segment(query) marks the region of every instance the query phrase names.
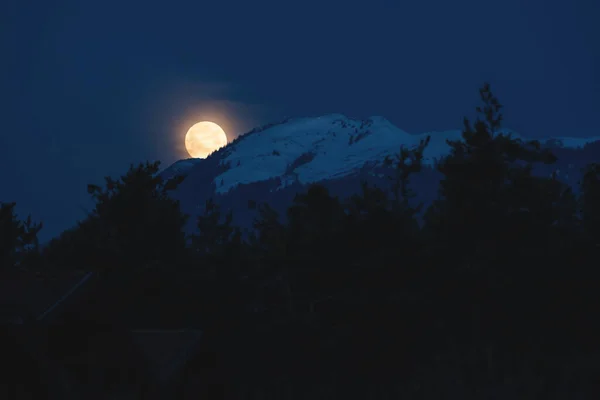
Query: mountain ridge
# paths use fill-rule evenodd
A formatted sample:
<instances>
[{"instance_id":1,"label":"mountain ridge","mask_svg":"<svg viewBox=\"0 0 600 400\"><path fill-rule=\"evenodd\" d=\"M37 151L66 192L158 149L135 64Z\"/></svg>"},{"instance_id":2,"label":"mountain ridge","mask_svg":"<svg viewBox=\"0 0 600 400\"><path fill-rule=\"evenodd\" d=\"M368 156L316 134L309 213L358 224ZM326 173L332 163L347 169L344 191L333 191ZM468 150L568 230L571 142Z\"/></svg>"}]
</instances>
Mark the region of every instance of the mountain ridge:
<instances>
[{"instance_id":1,"label":"mountain ridge","mask_svg":"<svg viewBox=\"0 0 600 400\"><path fill-rule=\"evenodd\" d=\"M432 138L424 153L424 165L431 165L449 152L450 148L446 140L461 140L462 130L433 131L415 134L400 129L383 117L375 116L363 120L349 118L342 114L329 114L324 116L291 118L251 130L212 154L207 159L218 158L222 172L214 177L215 192L221 194L227 193L238 185L259 182L279 177L282 181L280 189L296 182L308 184L349 175L369 163L378 164L387 156L396 155L401 146L413 147L428 136ZM563 137L537 139L544 145L568 148L581 148L589 143L600 141L600 136L587 138ZM178 160L163 172L164 176L172 176L178 173L185 173L204 162L200 159ZM531 140L511 130L505 129L501 132L523 140Z\"/></svg>"}]
</instances>

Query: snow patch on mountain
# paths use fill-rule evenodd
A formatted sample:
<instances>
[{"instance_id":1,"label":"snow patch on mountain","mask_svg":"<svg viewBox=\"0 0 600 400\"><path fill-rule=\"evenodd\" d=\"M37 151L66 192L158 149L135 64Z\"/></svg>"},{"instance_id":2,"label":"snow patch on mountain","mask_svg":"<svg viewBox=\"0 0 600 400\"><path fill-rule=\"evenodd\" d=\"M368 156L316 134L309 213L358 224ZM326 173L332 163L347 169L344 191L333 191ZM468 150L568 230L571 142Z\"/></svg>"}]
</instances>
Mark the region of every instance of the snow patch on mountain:
<instances>
[{"instance_id":1,"label":"snow patch on mountain","mask_svg":"<svg viewBox=\"0 0 600 400\"><path fill-rule=\"evenodd\" d=\"M249 133L236 142L229 144L223 158L220 162L225 171L214 178L217 193L225 193L240 184L245 184L277 178L281 180L281 188L296 182L304 184L343 177L355 172L367 164L372 165L379 163L387 156L397 154L401 146L414 147L423 139L430 135L431 139L424 153L424 164L430 164L449 152L448 140L460 140L462 132L458 130L417 134L410 134L398 128L382 117L374 117L364 120L354 120L340 114L334 114L319 117L291 119L283 123ZM581 147L600 138L566 138L556 138L563 147ZM555 139L542 139L541 144ZM520 135L513 133L516 138Z\"/></svg>"}]
</instances>

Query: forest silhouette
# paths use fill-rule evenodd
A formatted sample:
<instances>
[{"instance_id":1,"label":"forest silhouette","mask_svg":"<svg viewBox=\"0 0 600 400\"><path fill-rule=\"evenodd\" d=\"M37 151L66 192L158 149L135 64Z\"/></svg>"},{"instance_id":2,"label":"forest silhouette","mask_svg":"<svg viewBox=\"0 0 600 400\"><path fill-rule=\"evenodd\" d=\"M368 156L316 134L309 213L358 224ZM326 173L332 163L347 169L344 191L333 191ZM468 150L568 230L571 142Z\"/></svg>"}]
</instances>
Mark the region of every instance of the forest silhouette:
<instances>
[{"instance_id":1,"label":"forest silhouette","mask_svg":"<svg viewBox=\"0 0 600 400\"><path fill-rule=\"evenodd\" d=\"M598 313L600 285L596 274L600 257L600 163L586 167L579 188L569 187L555 176L538 176L531 171L536 164L556 162L557 157L535 141L524 141L502 133L502 107L486 83L480 90L481 101L475 123L465 118L462 139L448 142L452 150L434 166L442 175L436 200L428 207L414 205L411 178L420 172L428 139L414 148L399 148L396 156L385 160L390 169L389 187L373 187L363 183L361 192L345 200L332 196L324 186L316 184L296 196L284 219L271 207L256 200L257 217L249 237L233 224L233 218L210 199L196 221L196 232L187 236L184 230L188 218L169 194L184 178L160 179L158 162L133 166L119 179L106 178L104 184L87 186L95 205L87 217L40 249L36 236L42 225L16 218L14 203L2 203L0 214L0 258L3 273L14 269L51 270L94 270L101 278L91 302L82 302L57 320L64 326L195 327L203 329L205 346L200 359L210 353L212 376L228 385L264 385L276 380L289 381L295 393L311 391L312 382L336 382L334 398L365 398L368 390L395 385L409 398L445 398L455 392L465 398L489 398L493 395L553 398L567 398L574 393L596 397L599 393L593 372L600 356Z\"/></svg>"}]
</instances>

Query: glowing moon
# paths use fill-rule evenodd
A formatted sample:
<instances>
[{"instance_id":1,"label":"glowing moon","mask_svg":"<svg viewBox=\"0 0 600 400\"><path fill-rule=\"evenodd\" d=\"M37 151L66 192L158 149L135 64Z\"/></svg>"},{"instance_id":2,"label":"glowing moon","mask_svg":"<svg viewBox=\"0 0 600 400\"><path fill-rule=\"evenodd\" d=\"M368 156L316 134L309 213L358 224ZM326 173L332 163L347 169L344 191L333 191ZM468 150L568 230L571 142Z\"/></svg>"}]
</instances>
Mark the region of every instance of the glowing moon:
<instances>
[{"instance_id":1,"label":"glowing moon","mask_svg":"<svg viewBox=\"0 0 600 400\"><path fill-rule=\"evenodd\" d=\"M185 147L192 158L206 158L211 153L227 144L227 137L223 129L218 124L208 121L203 121L193 125L186 134L185 139Z\"/></svg>"}]
</instances>

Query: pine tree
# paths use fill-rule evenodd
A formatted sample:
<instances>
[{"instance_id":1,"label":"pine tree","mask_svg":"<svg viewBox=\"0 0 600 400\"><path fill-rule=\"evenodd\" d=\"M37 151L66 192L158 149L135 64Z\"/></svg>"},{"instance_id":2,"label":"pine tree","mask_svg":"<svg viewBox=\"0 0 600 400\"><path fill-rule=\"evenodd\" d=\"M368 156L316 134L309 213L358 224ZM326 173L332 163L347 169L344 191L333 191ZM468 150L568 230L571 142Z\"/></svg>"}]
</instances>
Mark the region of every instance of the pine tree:
<instances>
[{"instance_id":1,"label":"pine tree","mask_svg":"<svg viewBox=\"0 0 600 400\"><path fill-rule=\"evenodd\" d=\"M423 140L413 149L409 149L404 146L401 146L399 153L395 155L394 160L388 157L385 158L384 165L389 167L392 166L394 171L393 175L389 175L388 178L392 183L392 193L394 197L394 208L406 212L418 212L421 208L411 209L409 202L415 195L414 191L410 187L410 180L411 176L422 171L423 154L430 141L430 136L428 136Z\"/></svg>"},{"instance_id":2,"label":"pine tree","mask_svg":"<svg viewBox=\"0 0 600 400\"><path fill-rule=\"evenodd\" d=\"M348 270L344 262L346 249L344 245L344 232L346 215L343 206L338 198L330 195L328 191L323 185L310 185L306 193L296 195L292 204L287 211L288 219L286 241L286 257L295 297L301 303L310 309L310 305L327 297L338 291L345 281L345 276L344 272Z\"/></svg>"},{"instance_id":3,"label":"pine tree","mask_svg":"<svg viewBox=\"0 0 600 400\"><path fill-rule=\"evenodd\" d=\"M29 216L23 221L19 220L15 212L16 202L6 203L0 202L0 270L20 266L27 256L38 250L38 242L37 235L42 228L42 223L37 224L32 222L31 216Z\"/></svg>"},{"instance_id":4,"label":"pine tree","mask_svg":"<svg viewBox=\"0 0 600 400\"><path fill-rule=\"evenodd\" d=\"M53 241L46 251L47 256L59 267L69 266L73 268L97 268L101 270L142 267L152 264L173 265L186 254L186 240L183 228L187 217L181 213L178 202L169 197L169 193L184 179L179 176L165 182L158 173L160 162L131 165L125 175L117 179L106 177L104 187L93 184L88 185L88 191L95 203L94 208L85 219Z\"/></svg>"},{"instance_id":5,"label":"pine tree","mask_svg":"<svg viewBox=\"0 0 600 400\"><path fill-rule=\"evenodd\" d=\"M545 328L552 326L552 314L559 313L554 299L561 293L557 283L570 277L566 268L573 253L573 234L577 227L575 200L573 193L555 177L541 177L533 174L533 164L538 163L553 163L557 158L535 141L525 142L501 131L502 107L486 83L480 92L483 105L476 110L481 117L473 125L465 118L462 140L448 142L451 148L450 154L439 162L437 169L443 176L440 183L439 196L425 214L425 231L429 240L425 264L434 268L431 293L437 300L437 319L444 321L463 337L468 334L474 342L486 336L500 337L519 324L527 334L521 335L520 340L531 340ZM508 315L503 323L495 316ZM531 314L537 315L536 325L532 323Z\"/></svg>"},{"instance_id":6,"label":"pine tree","mask_svg":"<svg viewBox=\"0 0 600 400\"><path fill-rule=\"evenodd\" d=\"M219 205L211 198L206 201L205 206L204 213L197 217L197 223L198 233L192 234L192 244L193 250L197 255L202 256L218 257L224 255L227 250L234 246L241 244L241 233L238 228L232 225L233 217L232 212L228 212L223 216Z\"/></svg>"},{"instance_id":7,"label":"pine tree","mask_svg":"<svg viewBox=\"0 0 600 400\"><path fill-rule=\"evenodd\" d=\"M562 192L556 181L532 176L532 165L538 162L553 163L556 157L541 148L539 142L534 141L524 142L500 131L503 117L500 111L502 107L491 91L489 84L485 84L480 91L483 107L477 107L477 111L484 119L478 118L473 126L465 117L462 140L447 141L451 148L450 154L439 162L437 168L443 175L440 185L439 197L426 212L427 231L438 238L437 242L453 255L451 259L462 257L463 266L467 266L476 260L490 262L507 249L501 246L508 240L519 235L517 228L520 221L535 218L539 223L541 216L540 193L548 194L549 186L554 185L553 197L544 200L543 204L553 203ZM553 223L549 215L545 223Z\"/></svg>"},{"instance_id":8,"label":"pine tree","mask_svg":"<svg viewBox=\"0 0 600 400\"><path fill-rule=\"evenodd\" d=\"M255 295L257 302L262 304L269 312L277 314L285 313L287 317L291 317L293 312L293 305L294 301L292 288L293 280L289 269L287 231L285 226L280 220L278 213L266 203L258 205L258 215L255 219L253 225L254 231L250 237L251 259L248 277L252 282Z\"/></svg>"}]
</instances>

